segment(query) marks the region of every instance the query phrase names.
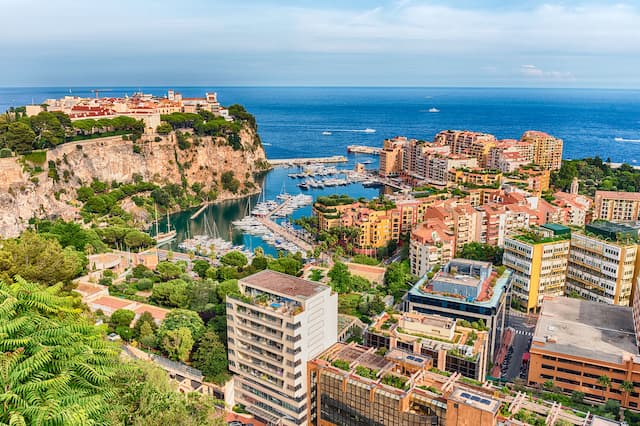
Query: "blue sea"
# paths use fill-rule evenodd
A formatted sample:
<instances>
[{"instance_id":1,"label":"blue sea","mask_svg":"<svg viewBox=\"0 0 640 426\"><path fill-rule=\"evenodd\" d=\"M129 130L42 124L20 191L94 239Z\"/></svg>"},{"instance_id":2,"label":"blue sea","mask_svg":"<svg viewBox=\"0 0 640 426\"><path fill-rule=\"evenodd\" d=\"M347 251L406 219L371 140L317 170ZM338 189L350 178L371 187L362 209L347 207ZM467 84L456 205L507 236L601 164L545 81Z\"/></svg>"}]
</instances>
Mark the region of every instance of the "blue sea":
<instances>
[{"instance_id":1,"label":"blue sea","mask_svg":"<svg viewBox=\"0 0 640 426\"><path fill-rule=\"evenodd\" d=\"M385 138L401 135L430 141L438 131L449 129L468 129L491 133L500 138L519 138L524 131L532 129L544 131L564 139L564 158L575 158L600 155L603 159L634 164L640 161L640 91L595 90L454 88L375 88L173 87L185 96L201 96L206 91L216 91L223 105L241 103L255 116L268 158L314 157L346 154L346 146L352 144L380 146ZM205 232L204 220L214 221L222 236L250 248L262 246L268 254L275 254L275 249L257 237L246 235L232 229L231 222L242 217L247 209L247 200L238 200L210 206L206 214L189 221L190 211L173 215L171 221L179 233L173 248L186 237ZM94 96L90 88L0 88L0 110L68 95ZM275 168L264 177L264 192L267 199L274 199L279 192L299 193L298 180L287 177L297 169ZM371 198L378 195L378 190L353 184L346 187L314 189L307 192L314 197L339 192L355 197ZM163 96L169 87L128 87L102 91L101 96L122 96L139 91ZM369 168L377 168L377 157L359 154L348 156L348 163L337 166L341 168L352 168L355 162L370 160ZM311 207L306 207L295 212L293 218L311 214ZM251 208L257 201L258 196L247 199ZM430 108L436 108L440 112L430 113ZM364 132L371 128L376 132Z\"/></svg>"},{"instance_id":2,"label":"blue sea","mask_svg":"<svg viewBox=\"0 0 640 426\"><path fill-rule=\"evenodd\" d=\"M385 138L401 135L429 140L441 129L468 129L491 133L500 138L519 138L524 131L531 129L545 131L564 140L564 158L577 158L597 155L616 162L640 162L640 90L451 88L394 88L256 87L173 87L187 96L198 96L208 90L218 92L222 104L242 103L256 117L268 157L275 158L345 154L345 147L350 144L380 146ZM70 93L81 96L95 96L89 88L0 88L0 112L11 106L42 102L46 98L65 96ZM100 96L121 96L139 91L163 96L169 87L126 87L101 92ZM375 129L376 133L363 133L366 128ZM439 109L439 113L428 113L429 108ZM323 136L322 131L331 131L331 136Z\"/></svg>"}]
</instances>

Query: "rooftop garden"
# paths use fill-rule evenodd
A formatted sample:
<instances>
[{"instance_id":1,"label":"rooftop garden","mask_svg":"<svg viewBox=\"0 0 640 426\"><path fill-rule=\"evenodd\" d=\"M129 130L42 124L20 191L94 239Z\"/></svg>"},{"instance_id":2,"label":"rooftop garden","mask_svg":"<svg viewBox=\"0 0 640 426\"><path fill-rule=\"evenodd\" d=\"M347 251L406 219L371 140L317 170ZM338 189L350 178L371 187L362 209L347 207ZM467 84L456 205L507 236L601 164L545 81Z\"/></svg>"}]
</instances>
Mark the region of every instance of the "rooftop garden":
<instances>
[{"instance_id":1,"label":"rooftop garden","mask_svg":"<svg viewBox=\"0 0 640 426\"><path fill-rule=\"evenodd\" d=\"M381 382L386 385L391 386L398 389L405 390L408 388L408 384L409 380L405 377L389 374L382 377Z\"/></svg>"},{"instance_id":2,"label":"rooftop garden","mask_svg":"<svg viewBox=\"0 0 640 426\"><path fill-rule=\"evenodd\" d=\"M319 196L316 200L316 206L319 204L326 206L334 206L351 204L355 202L355 200L349 196L344 194L334 194L327 196Z\"/></svg>"},{"instance_id":3,"label":"rooftop garden","mask_svg":"<svg viewBox=\"0 0 640 426\"><path fill-rule=\"evenodd\" d=\"M435 386L431 386L419 385L418 388L425 390L438 395L442 395L442 392L434 387Z\"/></svg>"},{"instance_id":4,"label":"rooftop garden","mask_svg":"<svg viewBox=\"0 0 640 426\"><path fill-rule=\"evenodd\" d=\"M452 373L438 369L438 368L433 367L429 369L430 372L438 374L446 377L450 377Z\"/></svg>"},{"instance_id":5,"label":"rooftop garden","mask_svg":"<svg viewBox=\"0 0 640 426\"><path fill-rule=\"evenodd\" d=\"M380 197L380 198L372 200L367 203L367 207L370 209L378 211L383 211L390 210L396 207L396 205L393 201Z\"/></svg>"},{"instance_id":6,"label":"rooftop garden","mask_svg":"<svg viewBox=\"0 0 640 426\"><path fill-rule=\"evenodd\" d=\"M562 241L570 239L570 234L563 234L550 236L548 237L539 232L533 231L528 231L521 234L514 236L513 238L519 241L524 242L528 244L544 244L558 241Z\"/></svg>"},{"instance_id":7,"label":"rooftop garden","mask_svg":"<svg viewBox=\"0 0 640 426\"><path fill-rule=\"evenodd\" d=\"M347 361L339 359L335 359L331 364L333 366L342 370L346 371L350 371L350 363Z\"/></svg>"},{"instance_id":8,"label":"rooftop garden","mask_svg":"<svg viewBox=\"0 0 640 426\"><path fill-rule=\"evenodd\" d=\"M474 356L467 356L463 353L457 348L453 348L447 351L447 355L453 356L457 358L467 360L465 361L473 362L477 361L478 357L478 353Z\"/></svg>"},{"instance_id":9,"label":"rooftop garden","mask_svg":"<svg viewBox=\"0 0 640 426\"><path fill-rule=\"evenodd\" d=\"M429 340L439 341L447 343L458 343L461 337L460 334L455 334L453 340L451 340L435 336L428 335L411 331L398 327L396 330L401 333L421 338Z\"/></svg>"},{"instance_id":10,"label":"rooftop garden","mask_svg":"<svg viewBox=\"0 0 640 426\"><path fill-rule=\"evenodd\" d=\"M457 324L462 327L476 329L474 330L482 331L486 331L490 329L486 326L486 325L483 319L479 319L478 321L474 321L472 322L465 320L458 320Z\"/></svg>"},{"instance_id":11,"label":"rooftop garden","mask_svg":"<svg viewBox=\"0 0 640 426\"><path fill-rule=\"evenodd\" d=\"M366 378L373 380L377 380L377 376L379 372L378 370L369 368L364 366L359 365L355 367L355 373L360 376Z\"/></svg>"}]
</instances>

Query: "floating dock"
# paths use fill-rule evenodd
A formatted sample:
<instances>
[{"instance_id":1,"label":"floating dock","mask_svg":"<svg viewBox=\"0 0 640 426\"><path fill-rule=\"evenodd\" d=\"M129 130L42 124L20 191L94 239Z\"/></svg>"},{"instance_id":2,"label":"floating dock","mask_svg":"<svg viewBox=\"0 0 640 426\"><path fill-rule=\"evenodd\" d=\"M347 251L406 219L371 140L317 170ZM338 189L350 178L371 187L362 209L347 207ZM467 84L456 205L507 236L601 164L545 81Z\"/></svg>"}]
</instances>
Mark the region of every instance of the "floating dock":
<instances>
[{"instance_id":1,"label":"floating dock","mask_svg":"<svg viewBox=\"0 0 640 426\"><path fill-rule=\"evenodd\" d=\"M197 218L209 205L208 201L207 203L205 203L195 212L190 216L190 220L193 220Z\"/></svg>"},{"instance_id":2,"label":"floating dock","mask_svg":"<svg viewBox=\"0 0 640 426\"><path fill-rule=\"evenodd\" d=\"M382 149L383 148L360 145L351 145L347 146L347 152L350 153L358 153L376 155L380 155Z\"/></svg>"},{"instance_id":3,"label":"floating dock","mask_svg":"<svg viewBox=\"0 0 640 426\"><path fill-rule=\"evenodd\" d=\"M347 157L339 155L338 156L307 158L276 159L267 160L271 166L277 166L302 165L318 163L340 163L347 162Z\"/></svg>"}]
</instances>

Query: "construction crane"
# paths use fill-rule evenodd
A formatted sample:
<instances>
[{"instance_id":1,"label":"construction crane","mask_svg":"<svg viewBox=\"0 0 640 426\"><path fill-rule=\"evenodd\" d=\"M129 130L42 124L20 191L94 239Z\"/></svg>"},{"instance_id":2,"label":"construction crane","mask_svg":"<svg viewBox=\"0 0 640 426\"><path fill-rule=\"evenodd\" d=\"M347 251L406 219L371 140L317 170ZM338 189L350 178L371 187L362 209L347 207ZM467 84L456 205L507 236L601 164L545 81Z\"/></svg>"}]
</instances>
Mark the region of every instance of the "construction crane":
<instances>
[{"instance_id":1,"label":"construction crane","mask_svg":"<svg viewBox=\"0 0 640 426\"><path fill-rule=\"evenodd\" d=\"M102 92L109 92L113 90L111 89L92 89L91 92L96 94L95 95L96 99L99 98L99 93Z\"/></svg>"}]
</instances>

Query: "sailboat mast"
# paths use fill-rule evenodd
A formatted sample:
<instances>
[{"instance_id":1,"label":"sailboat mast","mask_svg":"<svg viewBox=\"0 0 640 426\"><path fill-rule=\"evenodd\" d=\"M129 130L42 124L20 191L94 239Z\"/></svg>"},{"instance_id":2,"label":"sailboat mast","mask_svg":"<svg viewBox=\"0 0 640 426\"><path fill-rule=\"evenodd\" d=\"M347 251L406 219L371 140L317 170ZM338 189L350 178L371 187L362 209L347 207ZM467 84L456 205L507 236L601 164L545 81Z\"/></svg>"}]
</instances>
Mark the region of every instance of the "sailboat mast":
<instances>
[{"instance_id":1,"label":"sailboat mast","mask_svg":"<svg viewBox=\"0 0 640 426\"><path fill-rule=\"evenodd\" d=\"M154 202L155 221L155 225L156 237L157 237L159 233L158 222L158 217L157 206Z\"/></svg>"}]
</instances>

